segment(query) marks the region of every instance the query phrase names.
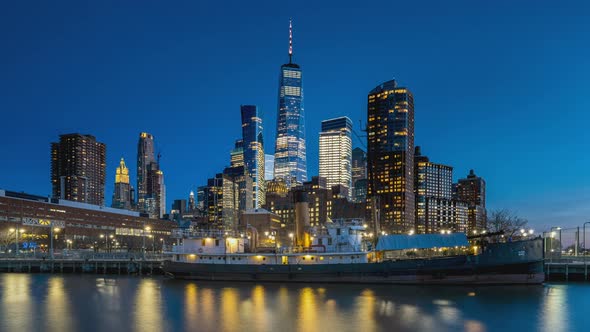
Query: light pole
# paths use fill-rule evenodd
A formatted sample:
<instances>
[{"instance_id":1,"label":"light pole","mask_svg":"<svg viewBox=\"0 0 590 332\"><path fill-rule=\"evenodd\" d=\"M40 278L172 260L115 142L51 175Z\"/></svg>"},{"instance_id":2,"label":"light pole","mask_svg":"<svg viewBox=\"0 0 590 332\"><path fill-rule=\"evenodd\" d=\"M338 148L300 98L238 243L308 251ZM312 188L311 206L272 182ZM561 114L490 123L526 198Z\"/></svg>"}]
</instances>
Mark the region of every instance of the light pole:
<instances>
[{"instance_id":1,"label":"light pole","mask_svg":"<svg viewBox=\"0 0 590 332\"><path fill-rule=\"evenodd\" d=\"M100 234L100 238L102 239L106 237L105 236L104 234ZM99 245L97 249L98 249L98 252L100 252L99 247ZM105 250L106 252L106 247ZM106 242L105 243L106 245Z\"/></svg>"},{"instance_id":2,"label":"light pole","mask_svg":"<svg viewBox=\"0 0 590 332\"><path fill-rule=\"evenodd\" d=\"M146 227L145 227L142 233L143 235L142 250L142 254L144 261L145 259L145 253L146 249L145 238L146 232L148 232L152 229L148 226Z\"/></svg>"},{"instance_id":3,"label":"light pole","mask_svg":"<svg viewBox=\"0 0 590 332\"><path fill-rule=\"evenodd\" d=\"M54 229L53 224L54 223L51 223L50 232L50 238L51 236L50 243L50 257L53 261L54 257L54 249L53 245L54 239L54 233L58 233L60 230L59 228L55 227ZM56 235L57 237L57 234Z\"/></svg>"},{"instance_id":4,"label":"light pole","mask_svg":"<svg viewBox=\"0 0 590 332\"><path fill-rule=\"evenodd\" d=\"M164 245L165 247L165 242L163 238L160 238L161 246L161 252L163 255Z\"/></svg>"}]
</instances>

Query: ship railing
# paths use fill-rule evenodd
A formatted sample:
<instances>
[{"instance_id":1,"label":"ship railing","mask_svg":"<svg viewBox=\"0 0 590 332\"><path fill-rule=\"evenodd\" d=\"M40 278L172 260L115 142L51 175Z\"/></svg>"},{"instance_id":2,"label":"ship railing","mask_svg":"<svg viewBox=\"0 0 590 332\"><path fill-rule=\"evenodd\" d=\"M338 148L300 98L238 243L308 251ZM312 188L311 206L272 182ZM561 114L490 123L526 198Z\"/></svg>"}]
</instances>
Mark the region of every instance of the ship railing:
<instances>
[{"instance_id":1,"label":"ship railing","mask_svg":"<svg viewBox=\"0 0 590 332\"><path fill-rule=\"evenodd\" d=\"M237 232L232 231L214 230L205 230L183 229L173 229L171 236L174 238L182 239L183 238L213 238L236 237L242 237L245 235Z\"/></svg>"}]
</instances>

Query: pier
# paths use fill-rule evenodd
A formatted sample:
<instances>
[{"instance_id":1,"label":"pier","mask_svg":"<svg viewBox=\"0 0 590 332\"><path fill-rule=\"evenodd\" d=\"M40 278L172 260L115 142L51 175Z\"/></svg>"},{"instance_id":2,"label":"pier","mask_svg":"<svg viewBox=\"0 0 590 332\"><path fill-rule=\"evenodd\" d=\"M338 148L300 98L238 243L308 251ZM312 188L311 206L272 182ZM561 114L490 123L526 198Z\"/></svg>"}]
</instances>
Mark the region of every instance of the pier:
<instances>
[{"instance_id":1,"label":"pier","mask_svg":"<svg viewBox=\"0 0 590 332\"><path fill-rule=\"evenodd\" d=\"M546 259L545 264L545 273L547 281L590 281L589 273L590 261L590 256L574 256L572 257L564 257L557 259Z\"/></svg>"},{"instance_id":2,"label":"pier","mask_svg":"<svg viewBox=\"0 0 590 332\"><path fill-rule=\"evenodd\" d=\"M100 254L98 255L89 255L85 257L73 256L75 257L57 257L53 259L42 257L6 257L0 258L0 272L42 273L77 273L100 274L137 275L151 275L164 274L162 267L162 262L168 256L162 255L143 256L131 254L117 255Z\"/></svg>"}]
</instances>

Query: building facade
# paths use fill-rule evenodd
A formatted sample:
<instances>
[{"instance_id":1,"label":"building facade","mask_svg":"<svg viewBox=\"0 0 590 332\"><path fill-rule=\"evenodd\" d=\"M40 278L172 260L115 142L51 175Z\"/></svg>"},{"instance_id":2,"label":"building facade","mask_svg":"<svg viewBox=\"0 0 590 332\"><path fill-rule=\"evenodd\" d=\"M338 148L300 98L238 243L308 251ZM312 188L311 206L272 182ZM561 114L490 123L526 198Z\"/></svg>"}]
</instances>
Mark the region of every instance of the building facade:
<instances>
[{"instance_id":1,"label":"building facade","mask_svg":"<svg viewBox=\"0 0 590 332\"><path fill-rule=\"evenodd\" d=\"M163 242L171 243L169 237L176 224L167 221L153 220L140 216L139 212L118 209L56 198L52 198L8 191L0 190L0 232L8 232L9 228L19 229L18 246L24 250L30 248L37 248L37 253L41 253L40 248L48 249L50 245L50 227L55 227L53 245L56 250L68 248L101 251L116 249L131 252L140 252L146 234L145 229L149 227L149 238L146 239L148 251L154 249L159 251Z\"/></svg>"},{"instance_id":2,"label":"building facade","mask_svg":"<svg viewBox=\"0 0 590 332\"><path fill-rule=\"evenodd\" d=\"M222 205L221 222L224 228L230 230L236 230L238 225L241 212L252 209L254 201L253 197L254 193L252 177L248 173L247 169L243 166L237 167L228 167L224 169L222 177Z\"/></svg>"},{"instance_id":3,"label":"building facade","mask_svg":"<svg viewBox=\"0 0 590 332\"><path fill-rule=\"evenodd\" d=\"M147 174L147 193L144 197L144 207L142 212L147 213L151 218L158 219L163 217L166 212L166 189L164 181L164 174L162 170L161 171L157 162L152 162L149 166Z\"/></svg>"},{"instance_id":4,"label":"building facade","mask_svg":"<svg viewBox=\"0 0 590 332\"><path fill-rule=\"evenodd\" d=\"M253 204L254 208L259 208L264 204L265 198L265 159L263 133L263 129L262 116L258 107L254 105L241 105L242 132L244 165L252 179L253 187Z\"/></svg>"},{"instance_id":5,"label":"building facade","mask_svg":"<svg viewBox=\"0 0 590 332\"><path fill-rule=\"evenodd\" d=\"M133 208L134 204L133 190L130 184L129 177L129 171L125 164L124 160L125 159L121 158L119 168L118 166L116 170L115 181L115 187L113 195L112 203L112 207L114 208L130 210Z\"/></svg>"},{"instance_id":6,"label":"building facade","mask_svg":"<svg viewBox=\"0 0 590 332\"><path fill-rule=\"evenodd\" d=\"M440 199L445 200L445 204L449 204L452 197L452 187L453 167L431 162L428 157L421 154L420 147L416 147L414 156L415 164L415 180L416 220L416 227L415 231L418 233L430 233L437 232L437 228L435 224L431 224L427 216L427 199Z\"/></svg>"},{"instance_id":7,"label":"building facade","mask_svg":"<svg viewBox=\"0 0 590 332\"><path fill-rule=\"evenodd\" d=\"M51 143L51 171L52 197L68 200L103 206L105 202L106 158L106 145L97 141L94 136L75 133L71 134L60 135L59 142Z\"/></svg>"},{"instance_id":8,"label":"building facade","mask_svg":"<svg viewBox=\"0 0 590 332\"><path fill-rule=\"evenodd\" d=\"M270 181L274 179L274 155L269 154L265 154L265 181Z\"/></svg>"},{"instance_id":9,"label":"building facade","mask_svg":"<svg viewBox=\"0 0 590 332\"><path fill-rule=\"evenodd\" d=\"M331 189L334 186L340 186L344 187L344 196L351 201L352 197L352 176L351 172L352 164L352 122L347 116L323 121L319 138L319 176L325 178L327 183L327 187Z\"/></svg>"},{"instance_id":10,"label":"building facade","mask_svg":"<svg viewBox=\"0 0 590 332\"><path fill-rule=\"evenodd\" d=\"M352 161L351 172L353 193L352 198L354 202L366 202L366 190L367 168L367 163L366 152L358 147L352 150ZM357 181L364 180L364 183L359 183L360 190L357 190Z\"/></svg>"},{"instance_id":11,"label":"building facade","mask_svg":"<svg viewBox=\"0 0 590 332\"><path fill-rule=\"evenodd\" d=\"M148 194L148 173L150 169L150 164L156 161L154 153L154 140L152 135L143 131L140 135L138 143L137 162L137 206L139 211L145 212L145 199Z\"/></svg>"},{"instance_id":12,"label":"building facade","mask_svg":"<svg viewBox=\"0 0 590 332\"><path fill-rule=\"evenodd\" d=\"M426 233L437 233L443 231L460 232L467 233L469 229L468 225L469 211L469 207L467 203L453 199L442 198L438 197L427 197L425 200L424 219L427 226Z\"/></svg>"},{"instance_id":13,"label":"building facade","mask_svg":"<svg viewBox=\"0 0 590 332\"><path fill-rule=\"evenodd\" d=\"M380 227L389 233L404 233L414 228L415 221L414 172L414 101L412 93L406 88L397 86L395 79L382 84L371 90L368 96L368 118L367 122L368 144L367 158L368 168L368 180L367 203L371 216L371 220L378 220Z\"/></svg>"},{"instance_id":14,"label":"building facade","mask_svg":"<svg viewBox=\"0 0 590 332\"><path fill-rule=\"evenodd\" d=\"M476 175L472 169L466 178L460 179L456 185L456 197L457 199L468 203L469 207L469 220L468 225L469 231L480 231L486 229L486 183L484 179Z\"/></svg>"},{"instance_id":15,"label":"building facade","mask_svg":"<svg viewBox=\"0 0 590 332\"><path fill-rule=\"evenodd\" d=\"M293 51L292 50L292 27L290 21L289 56L289 63L282 65L279 80L278 112L277 119L277 133L275 147L274 177L284 179L289 187L306 182L307 180L306 145L305 134L303 97L302 72L300 66L292 62Z\"/></svg>"}]
</instances>

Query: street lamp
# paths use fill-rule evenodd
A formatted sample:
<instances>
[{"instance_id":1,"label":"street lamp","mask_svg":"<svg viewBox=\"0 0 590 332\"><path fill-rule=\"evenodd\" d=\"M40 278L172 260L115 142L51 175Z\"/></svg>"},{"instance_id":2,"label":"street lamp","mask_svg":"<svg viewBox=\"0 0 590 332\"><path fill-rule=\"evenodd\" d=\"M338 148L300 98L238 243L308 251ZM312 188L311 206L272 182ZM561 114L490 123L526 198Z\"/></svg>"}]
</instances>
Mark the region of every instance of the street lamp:
<instances>
[{"instance_id":1,"label":"street lamp","mask_svg":"<svg viewBox=\"0 0 590 332\"><path fill-rule=\"evenodd\" d=\"M294 235L291 231L291 233L288 234L290 235L288 235L292 242L292 248L294 245Z\"/></svg>"},{"instance_id":2,"label":"street lamp","mask_svg":"<svg viewBox=\"0 0 590 332\"><path fill-rule=\"evenodd\" d=\"M60 230L60 228L56 227L54 229L53 224L54 223L51 223L50 228L50 235L51 239L50 240L50 256L53 261L54 257L54 250L53 246L54 238L54 233L58 233ZM56 237L58 236L56 235L55 235Z\"/></svg>"},{"instance_id":3,"label":"street lamp","mask_svg":"<svg viewBox=\"0 0 590 332\"><path fill-rule=\"evenodd\" d=\"M145 250L146 252L145 238L146 232L152 231L150 230L152 229L148 226L146 226L143 231L142 233L143 233L142 251L142 255L144 260L145 260Z\"/></svg>"}]
</instances>

